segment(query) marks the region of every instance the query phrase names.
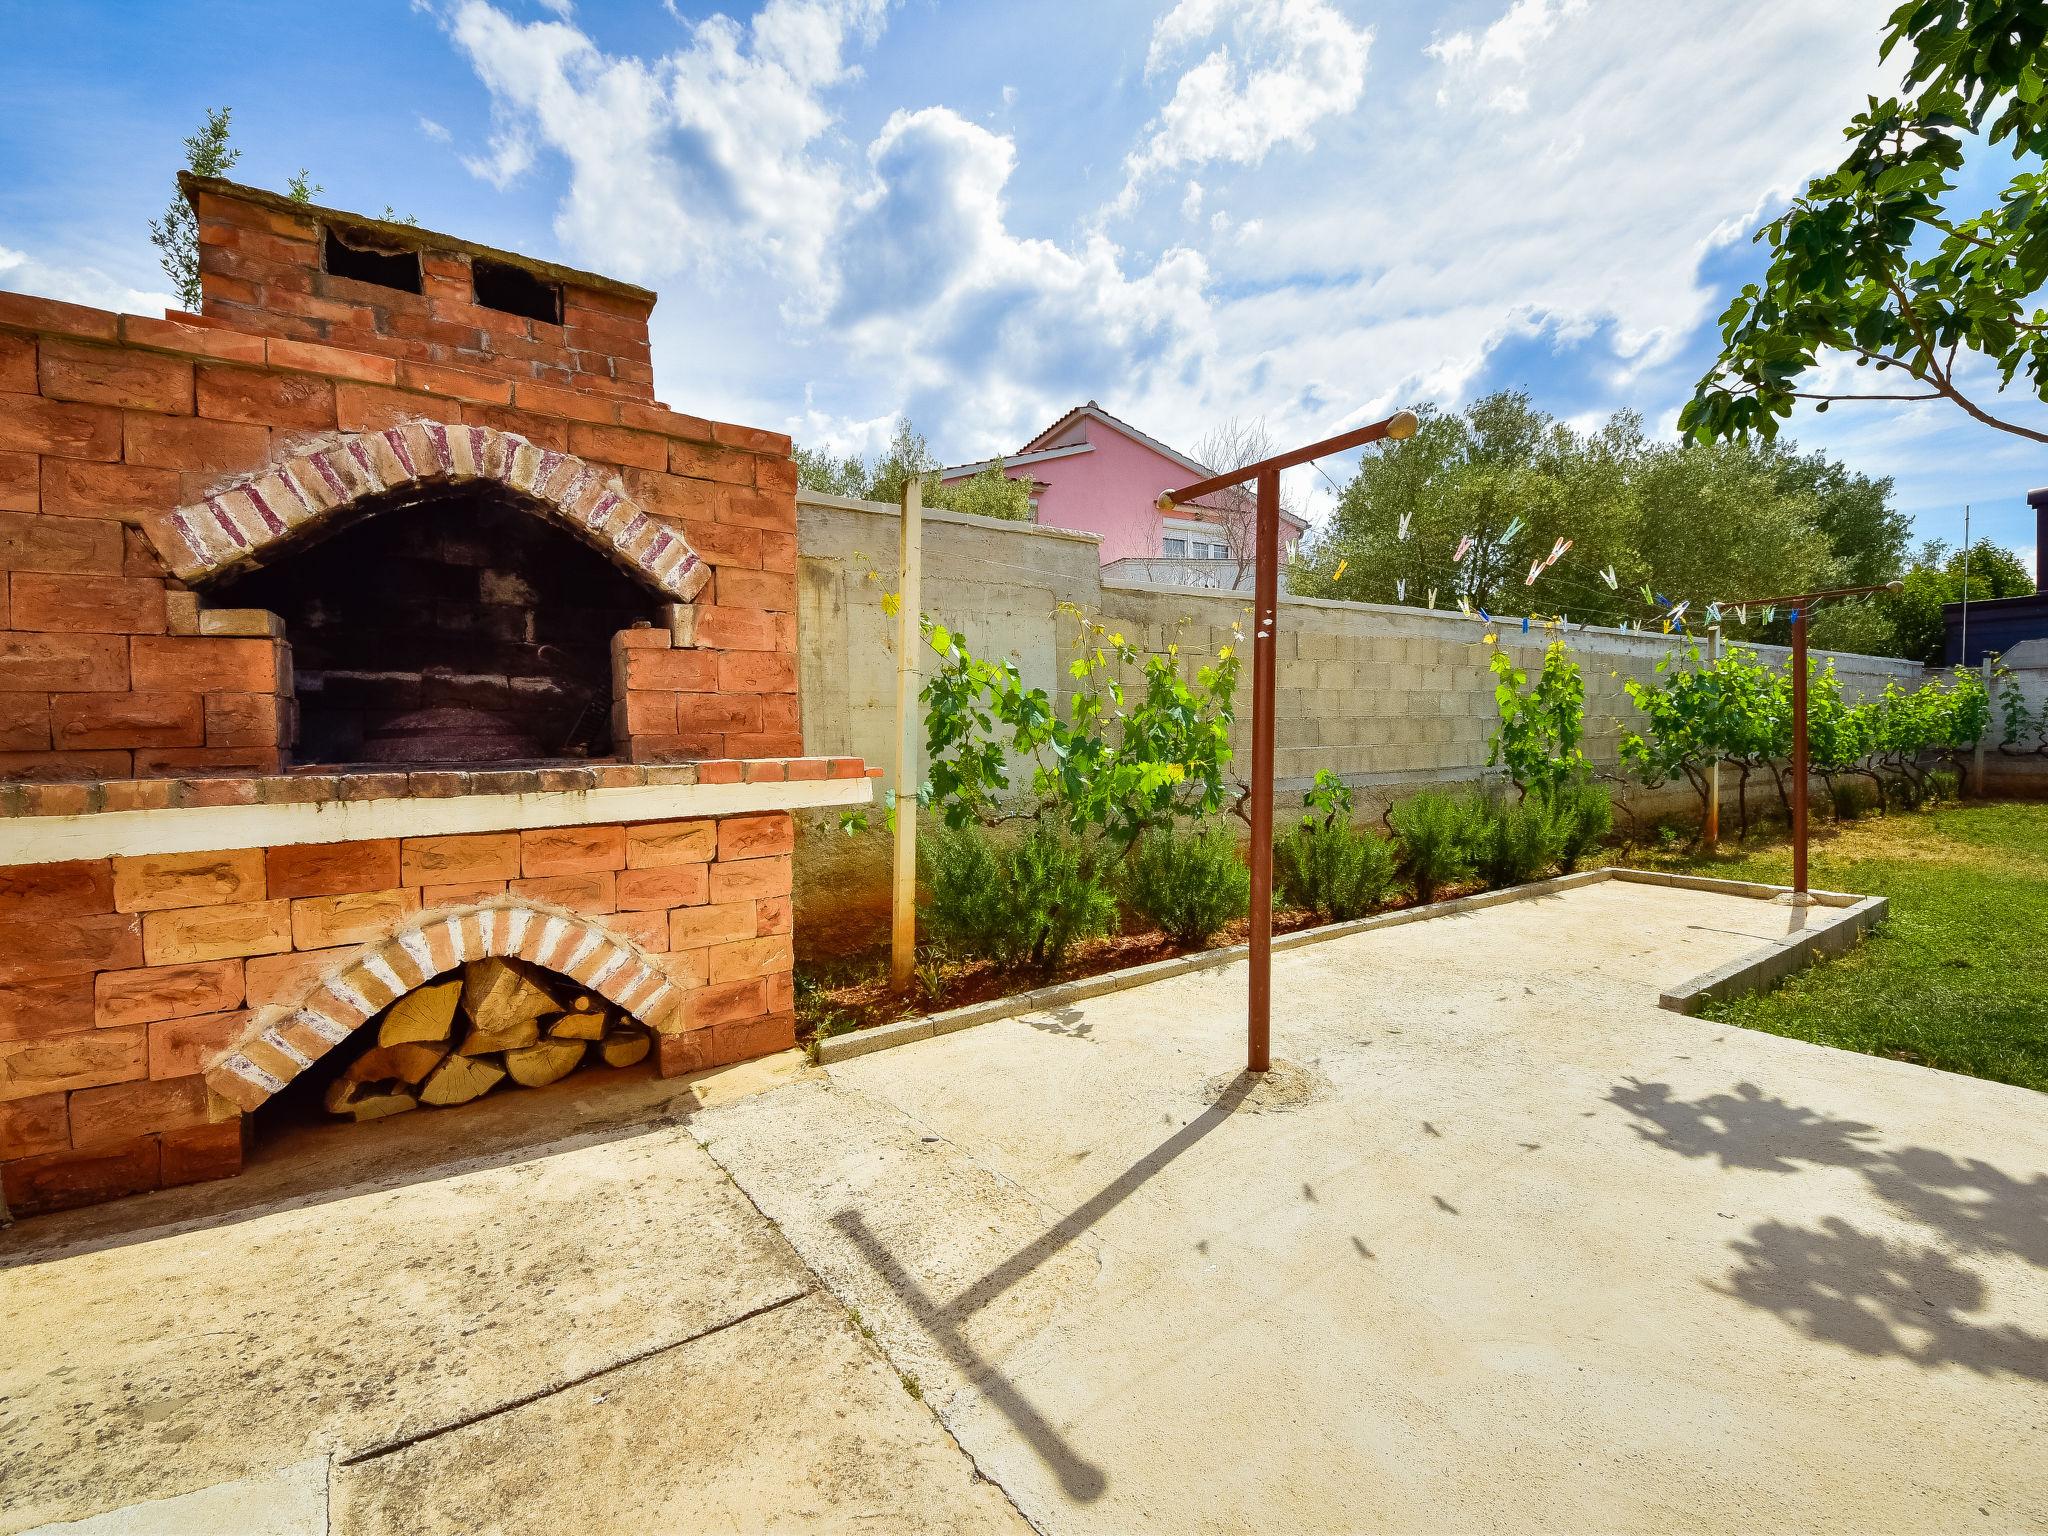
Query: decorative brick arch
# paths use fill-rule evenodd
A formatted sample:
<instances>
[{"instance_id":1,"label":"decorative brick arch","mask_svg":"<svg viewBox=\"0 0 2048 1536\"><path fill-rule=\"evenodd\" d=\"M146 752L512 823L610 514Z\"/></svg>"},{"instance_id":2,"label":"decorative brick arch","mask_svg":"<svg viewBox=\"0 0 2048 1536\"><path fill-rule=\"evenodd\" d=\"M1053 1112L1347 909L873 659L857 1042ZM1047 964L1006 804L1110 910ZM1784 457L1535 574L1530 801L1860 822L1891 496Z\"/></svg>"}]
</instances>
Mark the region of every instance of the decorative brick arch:
<instances>
[{"instance_id":1,"label":"decorative brick arch","mask_svg":"<svg viewBox=\"0 0 2048 1536\"><path fill-rule=\"evenodd\" d=\"M585 917L546 903L504 899L469 907L439 910L412 920L386 940L366 946L322 975L295 1004L259 1011L239 1043L209 1065L204 1077L212 1092L250 1113L391 1002L468 961L491 957L518 958L563 974L632 1015L658 1036L680 1033L685 1026L684 995L644 948Z\"/></svg>"},{"instance_id":2,"label":"decorative brick arch","mask_svg":"<svg viewBox=\"0 0 2048 1536\"><path fill-rule=\"evenodd\" d=\"M203 582L238 566L262 563L273 546L367 498L410 487L485 481L508 487L545 517L592 545L652 588L682 602L692 600L710 578L710 570L677 530L659 521L629 496L615 474L571 455L540 447L520 435L488 427L415 420L385 430L328 436L265 468L228 481L197 502L151 518L148 531L170 570L186 582Z\"/></svg>"}]
</instances>

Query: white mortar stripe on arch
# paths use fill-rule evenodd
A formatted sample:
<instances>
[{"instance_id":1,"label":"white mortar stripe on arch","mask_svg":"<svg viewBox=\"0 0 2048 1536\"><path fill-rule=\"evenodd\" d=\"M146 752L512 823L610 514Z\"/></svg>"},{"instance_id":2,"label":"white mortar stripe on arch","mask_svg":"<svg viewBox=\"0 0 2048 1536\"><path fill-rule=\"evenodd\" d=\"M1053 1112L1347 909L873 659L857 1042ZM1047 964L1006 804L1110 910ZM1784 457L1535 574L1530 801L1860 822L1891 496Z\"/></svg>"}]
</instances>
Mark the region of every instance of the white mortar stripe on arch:
<instances>
[{"instance_id":1,"label":"white mortar stripe on arch","mask_svg":"<svg viewBox=\"0 0 2048 1536\"><path fill-rule=\"evenodd\" d=\"M396 939L400 946L415 962L423 979L430 979L435 973L430 947L423 933L417 929L410 929L399 934Z\"/></svg>"},{"instance_id":2,"label":"white mortar stripe on arch","mask_svg":"<svg viewBox=\"0 0 2048 1536\"><path fill-rule=\"evenodd\" d=\"M279 1028L274 1025L264 1031L259 1038L265 1043L296 1063L300 1068L312 1066L312 1059L283 1036Z\"/></svg>"},{"instance_id":3,"label":"white mortar stripe on arch","mask_svg":"<svg viewBox=\"0 0 2048 1536\"><path fill-rule=\"evenodd\" d=\"M189 807L76 815L0 818L0 867L133 855L211 852L220 850L724 816L770 811L865 805L872 802L871 781L863 778L754 783L632 786L610 789L271 805Z\"/></svg>"},{"instance_id":4,"label":"white mortar stripe on arch","mask_svg":"<svg viewBox=\"0 0 2048 1536\"><path fill-rule=\"evenodd\" d=\"M376 1011L367 999L338 975L327 978L324 982L324 988L341 1003L356 1012L360 1018L366 1018Z\"/></svg>"},{"instance_id":5,"label":"white mortar stripe on arch","mask_svg":"<svg viewBox=\"0 0 2048 1536\"><path fill-rule=\"evenodd\" d=\"M394 998L401 996L411 990L391 966L381 955L371 954L363 957L360 963L362 967L388 986Z\"/></svg>"}]
</instances>

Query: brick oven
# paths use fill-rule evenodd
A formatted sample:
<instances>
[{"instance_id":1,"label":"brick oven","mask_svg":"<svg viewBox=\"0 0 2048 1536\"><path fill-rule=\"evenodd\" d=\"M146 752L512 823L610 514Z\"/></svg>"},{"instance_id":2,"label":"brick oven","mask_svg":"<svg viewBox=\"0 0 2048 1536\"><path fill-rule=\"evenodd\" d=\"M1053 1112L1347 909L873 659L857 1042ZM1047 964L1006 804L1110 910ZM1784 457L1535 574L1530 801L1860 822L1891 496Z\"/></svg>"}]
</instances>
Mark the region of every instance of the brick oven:
<instances>
[{"instance_id":1,"label":"brick oven","mask_svg":"<svg viewBox=\"0 0 2048 1536\"><path fill-rule=\"evenodd\" d=\"M794 809L866 803L871 787L859 760L803 756L797 706L795 473L786 436L678 414L653 400L646 289L440 235L189 176L181 183L198 216L203 314L144 318L0 293L0 1186L15 1215L236 1173L263 1113L314 1086L329 1108L360 1118L644 1056L671 1075L792 1045L790 886Z\"/></svg>"}]
</instances>

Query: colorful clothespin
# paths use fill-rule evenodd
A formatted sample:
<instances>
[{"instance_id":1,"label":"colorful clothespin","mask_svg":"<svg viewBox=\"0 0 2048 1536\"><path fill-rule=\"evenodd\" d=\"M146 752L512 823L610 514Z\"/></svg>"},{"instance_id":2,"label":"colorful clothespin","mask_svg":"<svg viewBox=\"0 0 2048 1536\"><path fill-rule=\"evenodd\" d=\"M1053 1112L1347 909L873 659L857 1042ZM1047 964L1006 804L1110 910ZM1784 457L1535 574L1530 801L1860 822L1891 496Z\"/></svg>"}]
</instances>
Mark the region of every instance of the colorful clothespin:
<instances>
[{"instance_id":1,"label":"colorful clothespin","mask_svg":"<svg viewBox=\"0 0 2048 1536\"><path fill-rule=\"evenodd\" d=\"M1504 545L1512 541L1523 525L1519 514L1511 518L1510 522L1500 536L1500 542Z\"/></svg>"},{"instance_id":2,"label":"colorful clothespin","mask_svg":"<svg viewBox=\"0 0 2048 1536\"><path fill-rule=\"evenodd\" d=\"M1552 550L1543 563L1546 568L1554 563L1572 547L1573 541L1567 538L1560 537L1555 542Z\"/></svg>"},{"instance_id":3,"label":"colorful clothespin","mask_svg":"<svg viewBox=\"0 0 2048 1536\"><path fill-rule=\"evenodd\" d=\"M1690 600L1683 600L1671 609L1668 615L1669 619L1675 623L1681 620L1690 605Z\"/></svg>"},{"instance_id":4,"label":"colorful clothespin","mask_svg":"<svg viewBox=\"0 0 2048 1536\"><path fill-rule=\"evenodd\" d=\"M1718 625L1721 621L1721 610L1718 603L1710 602L1706 610L1706 618L1709 626Z\"/></svg>"},{"instance_id":5,"label":"colorful clothespin","mask_svg":"<svg viewBox=\"0 0 2048 1536\"><path fill-rule=\"evenodd\" d=\"M1601 569L1601 576L1607 586L1612 590L1618 590L1618 577L1611 563Z\"/></svg>"},{"instance_id":6,"label":"colorful clothespin","mask_svg":"<svg viewBox=\"0 0 2048 1536\"><path fill-rule=\"evenodd\" d=\"M1800 610L1796 608L1788 610L1788 623L1797 624L1800 618Z\"/></svg>"},{"instance_id":7,"label":"colorful clothespin","mask_svg":"<svg viewBox=\"0 0 2048 1536\"><path fill-rule=\"evenodd\" d=\"M1544 562L1540 560L1532 561L1528 575L1525 581L1525 586L1532 586L1545 567Z\"/></svg>"},{"instance_id":8,"label":"colorful clothespin","mask_svg":"<svg viewBox=\"0 0 2048 1536\"><path fill-rule=\"evenodd\" d=\"M1348 557L1341 558L1331 578L1333 582L1340 580L1348 566Z\"/></svg>"},{"instance_id":9,"label":"colorful clothespin","mask_svg":"<svg viewBox=\"0 0 2048 1536\"><path fill-rule=\"evenodd\" d=\"M1475 542L1473 536L1468 533L1460 539L1453 557L1454 564L1462 563L1473 547Z\"/></svg>"},{"instance_id":10,"label":"colorful clothespin","mask_svg":"<svg viewBox=\"0 0 2048 1536\"><path fill-rule=\"evenodd\" d=\"M1646 583L1640 588L1643 601L1646 606L1656 606L1657 601L1651 587Z\"/></svg>"},{"instance_id":11,"label":"colorful clothespin","mask_svg":"<svg viewBox=\"0 0 2048 1536\"><path fill-rule=\"evenodd\" d=\"M1492 618L1482 606L1477 611L1479 616L1484 623L1490 625L1494 622Z\"/></svg>"},{"instance_id":12,"label":"colorful clothespin","mask_svg":"<svg viewBox=\"0 0 2048 1536\"><path fill-rule=\"evenodd\" d=\"M1459 592L1457 597L1460 610L1463 615L1469 617L1474 613L1467 593Z\"/></svg>"},{"instance_id":13,"label":"colorful clothespin","mask_svg":"<svg viewBox=\"0 0 2048 1536\"><path fill-rule=\"evenodd\" d=\"M1522 632L1525 636L1530 632L1531 624L1530 618L1525 615L1522 620Z\"/></svg>"},{"instance_id":14,"label":"colorful clothespin","mask_svg":"<svg viewBox=\"0 0 2048 1536\"><path fill-rule=\"evenodd\" d=\"M1761 617L1761 622L1768 626L1773 620L1775 616L1775 605L1771 605L1766 607Z\"/></svg>"}]
</instances>

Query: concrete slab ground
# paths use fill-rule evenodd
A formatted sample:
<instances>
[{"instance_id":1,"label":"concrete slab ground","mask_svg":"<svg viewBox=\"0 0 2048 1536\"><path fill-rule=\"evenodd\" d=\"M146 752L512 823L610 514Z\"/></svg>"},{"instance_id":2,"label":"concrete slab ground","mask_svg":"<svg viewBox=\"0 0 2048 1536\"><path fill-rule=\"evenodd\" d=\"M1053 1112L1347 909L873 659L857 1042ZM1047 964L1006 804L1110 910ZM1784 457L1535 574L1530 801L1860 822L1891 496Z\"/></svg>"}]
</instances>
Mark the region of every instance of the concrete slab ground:
<instances>
[{"instance_id":1,"label":"concrete slab ground","mask_svg":"<svg viewBox=\"0 0 2048 1536\"><path fill-rule=\"evenodd\" d=\"M1000 1492L984 1482L838 1304L689 1137L686 1120L706 1103L778 1083L804 1069L793 1055L679 1086L659 1083L493 1098L453 1112L300 1133L236 1180L23 1223L0 1242L0 1531L48 1528L113 1533L590 1532L884 1526L906 1516L934 1529L1022 1530Z\"/></svg>"},{"instance_id":2,"label":"concrete slab ground","mask_svg":"<svg viewBox=\"0 0 2048 1536\"><path fill-rule=\"evenodd\" d=\"M841 1299L855 1308L968 1453L1042 1531L1923 1530L2048 1528L2048 1172L2048 1100L2029 1092L1720 1026L1659 1009L1658 992L1784 935L1795 913L1734 895L1609 883L1289 951L1275 958L1275 1052L1297 1070L1256 1092L1240 1079L1244 967L1235 965L900 1047L693 1117L689 1128Z\"/></svg>"}]
</instances>

